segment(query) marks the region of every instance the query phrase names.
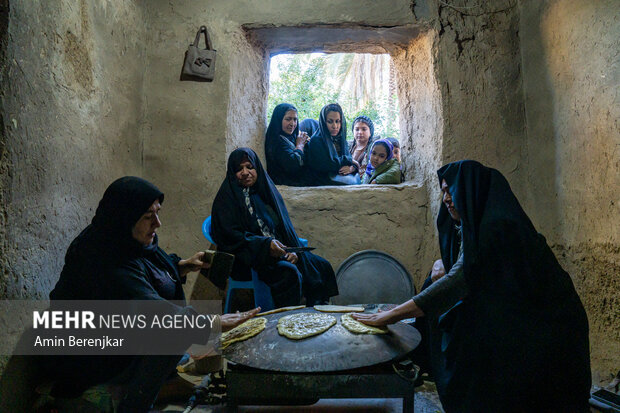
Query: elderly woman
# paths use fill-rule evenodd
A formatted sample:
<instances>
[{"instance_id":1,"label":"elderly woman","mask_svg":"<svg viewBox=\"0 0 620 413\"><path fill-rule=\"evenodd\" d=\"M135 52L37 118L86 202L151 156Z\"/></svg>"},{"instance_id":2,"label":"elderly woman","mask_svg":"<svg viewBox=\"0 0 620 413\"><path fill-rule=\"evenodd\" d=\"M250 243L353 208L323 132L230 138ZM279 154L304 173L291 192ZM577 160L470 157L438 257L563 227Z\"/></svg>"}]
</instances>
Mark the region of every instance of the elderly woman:
<instances>
[{"instance_id":1,"label":"elderly woman","mask_svg":"<svg viewBox=\"0 0 620 413\"><path fill-rule=\"evenodd\" d=\"M233 274L240 279L250 279L251 275L250 269L254 268L258 273L259 278L270 287L275 306L280 307L300 304L300 283L308 306L320 303L326 303L330 297L338 294L333 268L326 260L309 252L287 253L284 248L301 246L282 198L254 151L247 147L234 150L229 157L226 176L216 196L212 209L212 234L218 249L235 255Z\"/></svg>"},{"instance_id":2,"label":"elderly woman","mask_svg":"<svg viewBox=\"0 0 620 413\"><path fill-rule=\"evenodd\" d=\"M323 107L320 114L319 128L308 143L306 151L306 163L311 172L310 185L343 185L360 184L358 173L360 166L357 161L353 160L349 152L346 137L346 123L342 109L338 103L332 103Z\"/></svg>"},{"instance_id":3,"label":"elderly woman","mask_svg":"<svg viewBox=\"0 0 620 413\"><path fill-rule=\"evenodd\" d=\"M159 215L165 195L149 181L136 177L123 177L113 182L104 193L92 221L72 242L65 257L65 264L58 282L50 294L51 300L166 300L171 314L196 314L192 308L177 304L185 301L182 285L185 281L187 273L209 267L201 261L203 252L199 252L187 259L181 259L175 255L169 255L158 246L157 230L161 225ZM180 356L64 356L50 360L49 368L56 382L54 393L58 395L79 395L86 387L110 381L121 382L125 393L118 410L122 412L147 411L154 401L163 382L174 370ZM243 314L227 315L221 317L222 330L227 330L256 314L258 309ZM179 344L192 345L191 337L179 337Z\"/></svg>"},{"instance_id":4,"label":"elderly woman","mask_svg":"<svg viewBox=\"0 0 620 413\"><path fill-rule=\"evenodd\" d=\"M305 186L307 178L304 150L309 136L306 132L299 132L297 109L292 104L282 103L275 107L266 133L265 144L265 150L268 172L274 183L278 185Z\"/></svg>"},{"instance_id":5,"label":"elderly woman","mask_svg":"<svg viewBox=\"0 0 620 413\"><path fill-rule=\"evenodd\" d=\"M370 325L385 325L410 317L439 317L438 326L442 334L431 354L436 382L442 404L447 412L466 412L491 411L587 412L591 380L589 358L588 323L586 314L569 275L562 269L542 235L538 233L514 196L506 179L497 171L474 161L460 161L443 166L438 172L443 199L437 222L442 260L448 273L412 299L388 312L354 317Z\"/></svg>"},{"instance_id":6,"label":"elderly woman","mask_svg":"<svg viewBox=\"0 0 620 413\"><path fill-rule=\"evenodd\" d=\"M374 123L368 116L359 116L354 119L352 128L354 139L349 151L352 157L360 166L359 171L361 176L365 173L366 167L369 162L369 154L374 138Z\"/></svg>"}]
</instances>

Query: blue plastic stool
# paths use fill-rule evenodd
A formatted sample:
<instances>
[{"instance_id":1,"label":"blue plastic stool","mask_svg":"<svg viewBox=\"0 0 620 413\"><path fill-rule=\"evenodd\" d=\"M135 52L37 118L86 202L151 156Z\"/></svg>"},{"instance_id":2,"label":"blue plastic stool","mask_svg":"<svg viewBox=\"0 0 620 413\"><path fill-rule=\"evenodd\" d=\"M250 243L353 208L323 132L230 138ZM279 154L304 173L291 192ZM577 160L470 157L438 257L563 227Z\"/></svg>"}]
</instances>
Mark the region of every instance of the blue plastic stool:
<instances>
[{"instance_id":1,"label":"blue plastic stool","mask_svg":"<svg viewBox=\"0 0 620 413\"><path fill-rule=\"evenodd\" d=\"M269 286L259 279L257 272L253 269L251 269L252 281L238 281L229 276L228 281L227 294L225 304L224 313L230 313L230 306L233 290L238 289L249 289L253 290L255 306L256 307L260 306L262 311L268 311L274 309L274 305L272 295ZM209 215L203 223L202 228L203 234L208 241L215 245L215 243L211 236L211 218Z\"/></svg>"}]
</instances>

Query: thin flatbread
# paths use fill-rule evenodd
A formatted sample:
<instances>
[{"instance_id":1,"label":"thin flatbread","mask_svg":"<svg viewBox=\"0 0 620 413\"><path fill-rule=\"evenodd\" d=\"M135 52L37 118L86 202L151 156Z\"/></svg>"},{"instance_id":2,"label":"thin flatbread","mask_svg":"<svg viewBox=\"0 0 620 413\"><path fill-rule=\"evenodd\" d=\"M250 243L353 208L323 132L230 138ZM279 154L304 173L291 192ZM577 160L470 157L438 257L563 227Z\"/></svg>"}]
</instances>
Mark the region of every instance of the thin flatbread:
<instances>
[{"instance_id":1,"label":"thin flatbread","mask_svg":"<svg viewBox=\"0 0 620 413\"><path fill-rule=\"evenodd\" d=\"M362 323L352 318L351 315L353 313L348 313L341 316L341 324L348 330L353 333L360 334L384 334L388 333L388 329L385 327L380 327L370 326Z\"/></svg>"},{"instance_id":2,"label":"thin flatbread","mask_svg":"<svg viewBox=\"0 0 620 413\"><path fill-rule=\"evenodd\" d=\"M364 308L360 306L350 306L330 305L314 305L314 309L321 312L342 312L346 313L353 312L363 312Z\"/></svg>"},{"instance_id":3,"label":"thin flatbread","mask_svg":"<svg viewBox=\"0 0 620 413\"><path fill-rule=\"evenodd\" d=\"M222 334L221 339L222 349L226 348L232 343L245 340L257 335L264 330L267 322L267 319L263 317L255 317L234 328L229 331Z\"/></svg>"},{"instance_id":4,"label":"thin flatbread","mask_svg":"<svg viewBox=\"0 0 620 413\"><path fill-rule=\"evenodd\" d=\"M282 317L278 321L278 333L290 339L298 340L320 334L326 331L338 322L335 317L327 314L303 312Z\"/></svg>"},{"instance_id":5,"label":"thin flatbread","mask_svg":"<svg viewBox=\"0 0 620 413\"><path fill-rule=\"evenodd\" d=\"M297 306L291 306L278 308L260 313L256 316L260 316L272 314L282 312L295 310L305 308L305 305L301 305Z\"/></svg>"}]
</instances>

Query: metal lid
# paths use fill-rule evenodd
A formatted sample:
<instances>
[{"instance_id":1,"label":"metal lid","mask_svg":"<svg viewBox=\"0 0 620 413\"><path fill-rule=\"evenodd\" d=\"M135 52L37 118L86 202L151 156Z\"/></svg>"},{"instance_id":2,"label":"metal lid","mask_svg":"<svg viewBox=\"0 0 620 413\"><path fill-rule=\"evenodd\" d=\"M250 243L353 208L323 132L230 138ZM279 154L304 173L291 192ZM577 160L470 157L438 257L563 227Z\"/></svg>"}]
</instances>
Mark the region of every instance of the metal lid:
<instances>
[{"instance_id":1,"label":"metal lid","mask_svg":"<svg viewBox=\"0 0 620 413\"><path fill-rule=\"evenodd\" d=\"M389 254L375 250L365 250L352 255L341 264L336 274L337 282L340 294L332 299L333 304L343 305L365 303L385 303L400 304L412 298L415 292L411 276L402 264Z\"/></svg>"}]
</instances>

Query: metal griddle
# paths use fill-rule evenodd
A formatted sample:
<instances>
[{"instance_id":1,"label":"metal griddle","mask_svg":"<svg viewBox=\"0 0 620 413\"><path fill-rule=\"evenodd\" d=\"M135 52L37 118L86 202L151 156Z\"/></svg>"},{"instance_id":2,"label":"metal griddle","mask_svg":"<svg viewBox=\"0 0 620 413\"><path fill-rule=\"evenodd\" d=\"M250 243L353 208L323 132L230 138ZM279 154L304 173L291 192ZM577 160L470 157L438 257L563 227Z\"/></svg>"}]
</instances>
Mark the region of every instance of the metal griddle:
<instances>
[{"instance_id":1,"label":"metal griddle","mask_svg":"<svg viewBox=\"0 0 620 413\"><path fill-rule=\"evenodd\" d=\"M389 333L380 335L360 335L351 333L340 324L341 313L328 313L337 318L338 323L322 334L300 340L291 340L278 334L276 326L279 318L291 314L302 312L317 312L312 307L264 316L268 320L265 330L256 336L245 341L232 344L222 353L231 363L226 374L228 401L230 405L306 405L315 403L321 398L403 398L403 412L414 413L414 381L402 375L395 360L406 359L406 355L418 345L421 339L418 330L406 324L399 323L389 326Z\"/></svg>"},{"instance_id":2,"label":"metal griddle","mask_svg":"<svg viewBox=\"0 0 620 413\"><path fill-rule=\"evenodd\" d=\"M256 336L242 342L234 343L224 350L224 357L235 363L258 369L281 372L310 373L348 370L382 363L400 358L415 348L420 341L420 335L417 330L403 323L397 323L388 327L389 334L354 334L345 329L340 322L341 313L323 313L335 316L337 323L324 333L301 340L293 340L280 335L277 330L277 322L281 317L297 313L305 312L318 313L313 307L296 310L266 315L267 321L265 330Z\"/></svg>"}]
</instances>

